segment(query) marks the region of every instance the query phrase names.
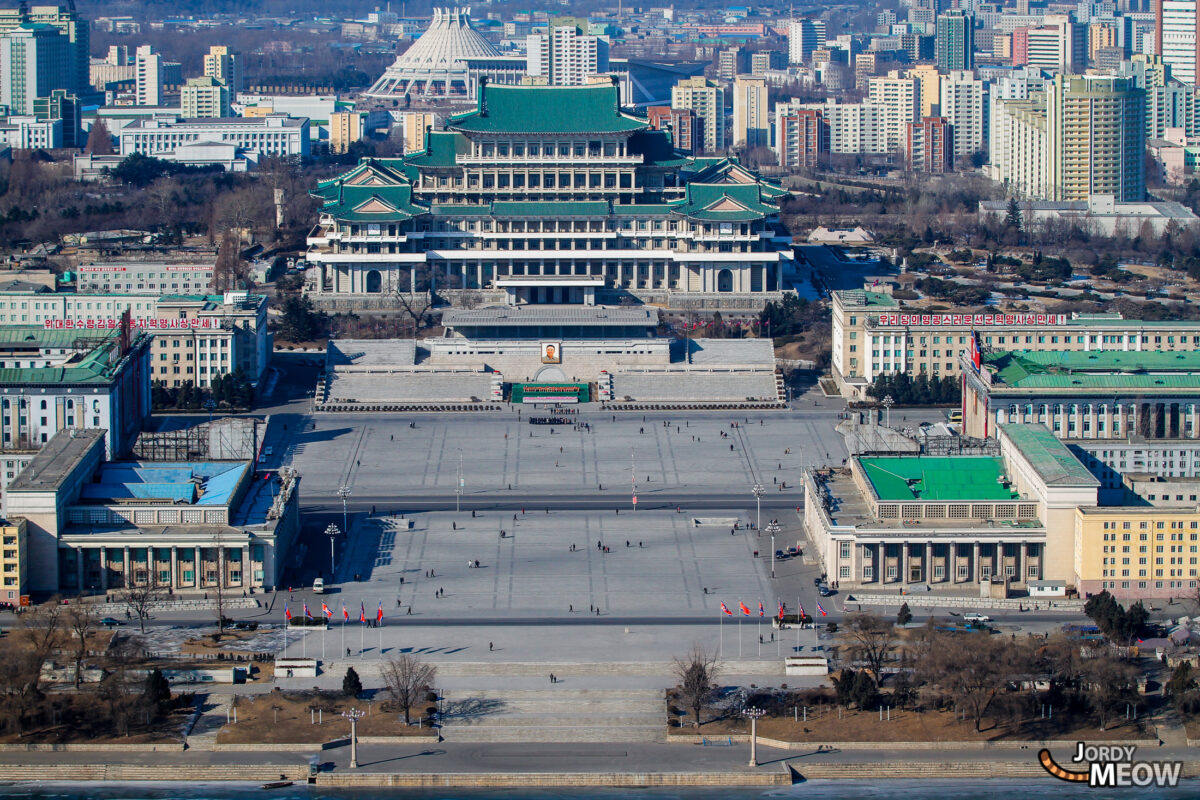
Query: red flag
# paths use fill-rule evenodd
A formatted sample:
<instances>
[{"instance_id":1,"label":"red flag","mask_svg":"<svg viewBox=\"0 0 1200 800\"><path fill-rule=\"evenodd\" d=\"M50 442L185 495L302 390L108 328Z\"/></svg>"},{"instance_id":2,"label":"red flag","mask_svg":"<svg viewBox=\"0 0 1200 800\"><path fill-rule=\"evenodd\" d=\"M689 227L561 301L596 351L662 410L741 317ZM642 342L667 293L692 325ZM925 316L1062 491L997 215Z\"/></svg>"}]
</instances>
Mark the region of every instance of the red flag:
<instances>
[{"instance_id":1,"label":"red flag","mask_svg":"<svg viewBox=\"0 0 1200 800\"><path fill-rule=\"evenodd\" d=\"M752 614L745 604L739 601L739 606L744 615L749 616Z\"/></svg>"},{"instance_id":2,"label":"red flag","mask_svg":"<svg viewBox=\"0 0 1200 800\"><path fill-rule=\"evenodd\" d=\"M732 612L729 610L724 602L721 602L720 607L724 614L732 616Z\"/></svg>"},{"instance_id":3,"label":"red flag","mask_svg":"<svg viewBox=\"0 0 1200 800\"><path fill-rule=\"evenodd\" d=\"M381 600L378 607L377 616L377 622L381 622L383 618L383 610Z\"/></svg>"},{"instance_id":4,"label":"red flag","mask_svg":"<svg viewBox=\"0 0 1200 800\"><path fill-rule=\"evenodd\" d=\"M818 601L816 601L816 606L818 610L822 616L826 616L828 614Z\"/></svg>"},{"instance_id":5,"label":"red flag","mask_svg":"<svg viewBox=\"0 0 1200 800\"><path fill-rule=\"evenodd\" d=\"M760 618L764 616L764 607L762 601L759 601L758 606L758 610Z\"/></svg>"},{"instance_id":6,"label":"red flag","mask_svg":"<svg viewBox=\"0 0 1200 800\"><path fill-rule=\"evenodd\" d=\"M331 618L333 616L332 612L328 609L327 604L323 602L322 605L322 611L323 615L327 618Z\"/></svg>"},{"instance_id":7,"label":"red flag","mask_svg":"<svg viewBox=\"0 0 1200 800\"><path fill-rule=\"evenodd\" d=\"M360 623L366 623L365 608L365 604L360 601Z\"/></svg>"},{"instance_id":8,"label":"red flag","mask_svg":"<svg viewBox=\"0 0 1200 800\"><path fill-rule=\"evenodd\" d=\"M344 621L348 621L349 617L348 611L346 607L345 603L343 600L342 609Z\"/></svg>"},{"instance_id":9,"label":"red flag","mask_svg":"<svg viewBox=\"0 0 1200 800\"><path fill-rule=\"evenodd\" d=\"M781 621L784 617L784 607L780 601L778 609L778 616Z\"/></svg>"},{"instance_id":10,"label":"red flag","mask_svg":"<svg viewBox=\"0 0 1200 800\"><path fill-rule=\"evenodd\" d=\"M292 614L286 602L285 601L285 606L284 615L286 620L289 621L292 619Z\"/></svg>"}]
</instances>

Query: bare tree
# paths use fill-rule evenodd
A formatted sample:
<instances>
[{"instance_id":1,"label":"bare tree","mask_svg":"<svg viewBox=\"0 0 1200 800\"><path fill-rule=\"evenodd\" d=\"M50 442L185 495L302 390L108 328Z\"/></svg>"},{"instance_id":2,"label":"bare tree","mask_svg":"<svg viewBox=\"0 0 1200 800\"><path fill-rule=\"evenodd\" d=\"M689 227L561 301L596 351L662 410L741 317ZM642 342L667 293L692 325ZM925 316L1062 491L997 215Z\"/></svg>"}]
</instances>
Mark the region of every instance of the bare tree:
<instances>
[{"instance_id":1,"label":"bare tree","mask_svg":"<svg viewBox=\"0 0 1200 800\"><path fill-rule=\"evenodd\" d=\"M675 658L672 671L677 680L682 703L693 712L695 725L699 727L701 723L701 711L710 700L716 689L716 682L721 670L720 665L715 655L696 643L685 658Z\"/></svg>"},{"instance_id":2,"label":"bare tree","mask_svg":"<svg viewBox=\"0 0 1200 800\"><path fill-rule=\"evenodd\" d=\"M890 620L868 613L858 613L849 616L846 621L845 629L850 641L851 656L856 660L864 662L870 670L877 685L882 682L882 666L895 648L894 625Z\"/></svg>"},{"instance_id":3,"label":"bare tree","mask_svg":"<svg viewBox=\"0 0 1200 800\"><path fill-rule=\"evenodd\" d=\"M424 270L415 268L409 271L411 278L407 290L398 286L394 293L397 303L404 312L412 321L414 328L414 333L424 326L426 317L434 301L434 295L430 288L428 275L421 277ZM421 286L425 288L416 288Z\"/></svg>"},{"instance_id":4,"label":"bare tree","mask_svg":"<svg viewBox=\"0 0 1200 800\"><path fill-rule=\"evenodd\" d=\"M421 693L429 690L436 678L436 667L421 661L413 656L405 654L398 657L390 658L381 669L386 691L395 703L402 707L406 724L410 724L410 709L421 698Z\"/></svg>"},{"instance_id":5,"label":"bare tree","mask_svg":"<svg viewBox=\"0 0 1200 800\"><path fill-rule=\"evenodd\" d=\"M1086 660L1084 667L1084 680L1088 698L1098 718L1100 730L1104 731L1113 713L1129 703L1137 703L1137 669L1110 651L1104 651Z\"/></svg>"},{"instance_id":6,"label":"bare tree","mask_svg":"<svg viewBox=\"0 0 1200 800\"><path fill-rule=\"evenodd\" d=\"M98 119L91 126L86 144L86 151L93 155L112 155L114 151L111 135L106 124L102 119Z\"/></svg>"},{"instance_id":7,"label":"bare tree","mask_svg":"<svg viewBox=\"0 0 1200 800\"><path fill-rule=\"evenodd\" d=\"M232 230L227 229L222 232L216 261L212 275L212 287L215 292L226 292L236 287L240 265L236 235Z\"/></svg>"},{"instance_id":8,"label":"bare tree","mask_svg":"<svg viewBox=\"0 0 1200 800\"><path fill-rule=\"evenodd\" d=\"M74 687L78 688L82 679L82 666L88 652L88 638L94 631L98 623L98 615L94 607L79 600L67 607L65 618L66 626L74 638Z\"/></svg>"},{"instance_id":9,"label":"bare tree","mask_svg":"<svg viewBox=\"0 0 1200 800\"><path fill-rule=\"evenodd\" d=\"M162 587L158 586L154 570L152 566L150 570L151 582L145 586L131 588L122 593L121 599L131 615L137 618L141 633L145 634L145 621L151 618L151 613L166 600L166 592Z\"/></svg>"},{"instance_id":10,"label":"bare tree","mask_svg":"<svg viewBox=\"0 0 1200 800\"><path fill-rule=\"evenodd\" d=\"M955 634L939 633L917 670L927 682L937 685L970 713L977 732L981 730L981 723L996 695L1010 679L1025 672L1023 646L984 634Z\"/></svg>"},{"instance_id":11,"label":"bare tree","mask_svg":"<svg viewBox=\"0 0 1200 800\"><path fill-rule=\"evenodd\" d=\"M28 643L39 663L47 657L53 648L64 626L64 612L67 607L63 605L60 597L56 594L52 599L30 612L23 615L21 634Z\"/></svg>"}]
</instances>

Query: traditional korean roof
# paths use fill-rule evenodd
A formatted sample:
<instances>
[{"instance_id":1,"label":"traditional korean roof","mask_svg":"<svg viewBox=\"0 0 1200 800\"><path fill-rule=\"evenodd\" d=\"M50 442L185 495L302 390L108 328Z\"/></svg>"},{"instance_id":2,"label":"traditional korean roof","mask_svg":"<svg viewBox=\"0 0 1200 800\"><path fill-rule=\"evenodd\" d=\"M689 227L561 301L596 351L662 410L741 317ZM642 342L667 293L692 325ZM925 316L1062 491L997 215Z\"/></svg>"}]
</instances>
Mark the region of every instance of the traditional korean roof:
<instances>
[{"instance_id":1,"label":"traditional korean roof","mask_svg":"<svg viewBox=\"0 0 1200 800\"><path fill-rule=\"evenodd\" d=\"M732 222L752 221L776 214L779 210L776 206L765 203L761 197L760 184L705 184L689 183L687 187L687 198L678 208L678 213L693 219Z\"/></svg>"},{"instance_id":2,"label":"traditional korean roof","mask_svg":"<svg viewBox=\"0 0 1200 800\"><path fill-rule=\"evenodd\" d=\"M394 221L408 219L428 212L428 208L412 203L412 184L405 183L388 186L350 186L344 185L327 197L321 211L339 220L354 221Z\"/></svg>"},{"instance_id":3,"label":"traditional korean roof","mask_svg":"<svg viewBox=\"0 0 1200 800\"><path fill-rule=\"evenodd\" d=\"M480 89L479 108L450 118L447 127L467 133L506 133L523 134L618 133L639 131L648 127L647 121L621 113L619 91L615 84L596 84L581 86L516 86L485 83Z\"/></svg>"}]
</instances>

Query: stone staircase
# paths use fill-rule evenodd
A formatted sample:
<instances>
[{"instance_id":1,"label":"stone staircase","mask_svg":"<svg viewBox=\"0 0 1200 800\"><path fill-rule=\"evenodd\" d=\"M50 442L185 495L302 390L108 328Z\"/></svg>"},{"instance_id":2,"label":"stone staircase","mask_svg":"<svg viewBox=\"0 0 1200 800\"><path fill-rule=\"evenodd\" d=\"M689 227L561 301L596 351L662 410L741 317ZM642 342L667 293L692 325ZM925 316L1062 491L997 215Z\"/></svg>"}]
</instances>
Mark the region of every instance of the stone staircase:
<instances>
[{"instance_id":1,"label":"stone staircase","mask_svg":"<svg viewBox=\"0 0 1200 800\"><path fill-rule=\"evenodd\" d=\"M232 700L232 695L214 695L210 694L201 700L201 712L188 735L186 741L189 750L204 751L211 751L215 749L217 735L220 729L225 725Z\"/></svg>"},{"instance_id":2,"label":"stone staircase","mask_svg":"<svg viewBox=\"0 0 1200 800\"><path fill-rule=\"evenodd\" d=\"M542 689L458 688L444 692L441 736L448 742L487 743L494 742L530 743L549 742L653 742L665 740L666 720L663 692L659 689L631 688L588 689L586 678L566 678L555 684L546 683Z\"/></svg>"}]
</instances>

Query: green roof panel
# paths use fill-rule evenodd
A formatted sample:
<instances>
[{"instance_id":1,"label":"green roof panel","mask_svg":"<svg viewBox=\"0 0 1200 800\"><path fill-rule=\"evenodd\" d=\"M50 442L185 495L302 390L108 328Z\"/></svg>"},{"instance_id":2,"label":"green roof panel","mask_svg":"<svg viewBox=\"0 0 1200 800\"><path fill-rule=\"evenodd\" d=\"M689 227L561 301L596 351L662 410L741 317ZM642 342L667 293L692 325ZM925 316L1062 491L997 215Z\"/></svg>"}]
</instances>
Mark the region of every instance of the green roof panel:
<instances>
[{"instance_id":1,"label":"green roof panel","mask_svg":"<svg viewBox=\"0 0 1200 800\"><path fill-rule=\"evenodd\" d=\"M547 134L600 133L619 133L639 131L649 127L647 122L622 113L620 109L618 86L606 83L581 86L514 86L487 84L481 89L480 108L451 118L447 123L448 128L469 133L543 133Z\"/></svg>"}]
</instances>

